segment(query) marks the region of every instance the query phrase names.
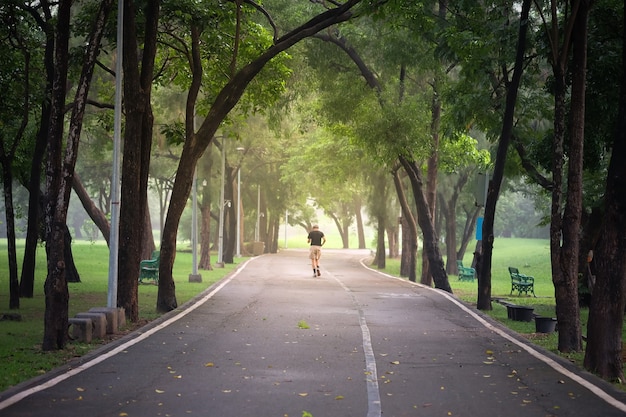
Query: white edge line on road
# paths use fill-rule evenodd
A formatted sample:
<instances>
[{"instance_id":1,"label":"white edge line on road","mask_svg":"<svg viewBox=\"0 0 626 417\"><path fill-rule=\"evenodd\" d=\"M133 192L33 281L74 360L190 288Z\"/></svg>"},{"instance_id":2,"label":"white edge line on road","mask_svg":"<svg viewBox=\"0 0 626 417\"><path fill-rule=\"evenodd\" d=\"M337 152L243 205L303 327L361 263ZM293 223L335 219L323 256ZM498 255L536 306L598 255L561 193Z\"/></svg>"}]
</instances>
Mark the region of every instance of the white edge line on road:
<instances>
[{"instance_id":1,"label":"white edge line on road","mask_svg":"<svg viewBox=\"0 0 626 417\"><path fill-rule=\"evenodd\" d=\"M474 311L473 311L449 293L445 291L432 288L419 283L416 283L384 273L369 267L361 260L361 265L365 268L384 276L427 289L432 290L442 295L454 303L460 308L471 316L485 327L518 346L534 357L550 366L556 371L578 383L609 404L622 411L626 412L626 405L593 383L568 370L557 362L536 350L529 345L523 343L513 337L501 329L492 325Z\"/></svg>"},{"instance_id":2,"label":"white edge line on road","mask_svg":"<svg viewBox=\"0 0 626 417\"><path fill-rule=\"evenodd\" d=\"M136 337L101 355L99 355L88 361L64 373L41 384L20 392L0 402L0 411L35 393L39 392L54 386L59 383L92 367L140 342L155 333L184 317L202 305L211 298L240 273L250 261L256 258L251 258L245 262L238 268L227 278L222 281L212 290L193 304L156 326L140 334Z\"/></svg>"}]
</instances>

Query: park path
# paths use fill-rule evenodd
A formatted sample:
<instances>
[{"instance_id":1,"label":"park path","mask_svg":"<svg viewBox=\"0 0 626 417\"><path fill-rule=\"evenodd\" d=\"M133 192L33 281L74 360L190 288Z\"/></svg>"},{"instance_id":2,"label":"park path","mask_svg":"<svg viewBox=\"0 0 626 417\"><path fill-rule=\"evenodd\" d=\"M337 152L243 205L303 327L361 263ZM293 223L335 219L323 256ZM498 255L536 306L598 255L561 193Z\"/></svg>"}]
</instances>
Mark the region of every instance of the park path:
<instances>
[{"instance_id":1,"label":"park path","mask_svg":"<svg viewBox=\"0 0 626 417\"><path fill-rule=\"evenodd\" d=\"M322 277L313 278L305 250L290 250L254 258L194 301L137 332L111 344L68 369L61 369L0 394L0 417L36 416L41 417L117 416L300 417L306 414L315 417L487 416L528 417L565 416L626 416L626 395L598 379L580 371L567 362L527 345L526 341L457 301L452 295L383 275L360 264L368 252L349 250L325 250L322 259Z\"/></svg>"}]
</instances>

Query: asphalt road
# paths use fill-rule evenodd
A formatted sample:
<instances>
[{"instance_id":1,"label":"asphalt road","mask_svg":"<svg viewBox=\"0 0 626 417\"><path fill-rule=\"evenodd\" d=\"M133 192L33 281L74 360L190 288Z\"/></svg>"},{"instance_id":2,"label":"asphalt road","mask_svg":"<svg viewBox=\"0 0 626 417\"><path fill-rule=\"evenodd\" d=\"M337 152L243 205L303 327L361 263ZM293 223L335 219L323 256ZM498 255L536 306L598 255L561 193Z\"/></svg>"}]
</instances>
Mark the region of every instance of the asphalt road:
<instances>
[{"instance_id":1,"label":"asphalt road","mask_svg":"<svg viewBox=\"0 0 626 417\"><path fill-rule=\"evenodd\" d=\"M321 277L313 278L306 251L288 250L275 255L265 255L252 259L223 281L208 290L200 298L135 333L103 348L67 369L61 369L0 394L0 416L82 417L117 416L298 417L504 416L544 417L548 416L607 417L626 415L626 395L595 377L576 370L568 362L526 344L524 340L445 293L385 276L360 264L367 251L324 250Z\"/></svg>"}]
</instances>

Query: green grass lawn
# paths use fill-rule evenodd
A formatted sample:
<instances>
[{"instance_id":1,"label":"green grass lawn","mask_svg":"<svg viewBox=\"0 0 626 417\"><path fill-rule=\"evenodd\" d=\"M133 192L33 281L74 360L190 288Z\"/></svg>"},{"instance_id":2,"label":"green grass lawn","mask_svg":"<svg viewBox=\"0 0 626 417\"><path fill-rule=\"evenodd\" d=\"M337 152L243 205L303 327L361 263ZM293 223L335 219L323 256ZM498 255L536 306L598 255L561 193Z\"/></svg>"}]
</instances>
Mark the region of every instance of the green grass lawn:
<instances>
[{"instance_id":1,"label":"green grass lawn","mask_svg":"<svg viewBox=\"0 0 626 417\"><path fill-rule=\"evenodd\" d=\"M7 256L0 258L0 314L17 313L21 316L21 321L0 320L0 391L21 382L48 371L72 359L98 347L107 341L94 340L91 344L70 342L65 351L51 352L44 352L40 349L43 338L43 320L45 305L43 290L46 272L45 247L38 248L34 297L30 299L21 298L19 310L9 310L9 284ZM72 248L76 265L81 277L81 283L69 283L69 317L94 307L103 307L107 306L109 252L105 243L94 243L82 241L74 241ZM192 271L192 255L189 247L183 244L179 246L173 271L178 305L180 306L222 278L236 267L245 258L235 259L236 264L226 264L224 268L215 268L211 271L201 270L197 272L202 275L202 283L190 283L188 278ZM139 287L139 307L140 323L127 323L126 328L120 329L122 334L160 315L156 310L157 285L142 283ZM7 253L6 240L0 240L0 253ZM18 260L22 259L23 242L18 242L19 249Z\"/></svg>"}]
</instances>

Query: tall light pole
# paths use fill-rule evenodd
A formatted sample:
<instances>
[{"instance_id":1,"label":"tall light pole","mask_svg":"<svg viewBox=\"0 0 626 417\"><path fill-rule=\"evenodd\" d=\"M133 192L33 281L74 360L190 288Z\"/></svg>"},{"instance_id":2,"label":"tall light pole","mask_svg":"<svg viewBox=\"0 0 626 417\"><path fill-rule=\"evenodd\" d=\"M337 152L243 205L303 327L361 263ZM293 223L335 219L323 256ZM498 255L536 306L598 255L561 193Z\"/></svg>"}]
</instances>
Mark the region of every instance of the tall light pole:
<instances>
[{"instance_id":1,"label":"tall light pole","mask_svg":"<svg viewBox=\"0 0 626 417\"><path fill-rule=\"evenodd\" d=\"M238 167L237 178L237 210L236 233L236 256L241 258L241 191L241 162ZM245 148L241 147L237 147L237 152L244 152Z\"/></svg>"},{"instance_id":2,"label":"tall light pole","mask_svg":"<svg viewBox=\"0 0 626 417\"><path fill-rule=\"evenodd\" d=\"M218 238L218 257L217 264L220 268L224 266L223 257L223 235L224 221L225 189L225 158L226 154L225 143L225 136L222 140L222 168L221 185L219 215Z\"/></svg>"},{"instance_id":3,"label":"tall light pole","mask_svg":"<svg viewBox=\"0 0 626 417\"><path fill-rule=\"evenodd\" d=\"M259 242L260 236L260 183L257 187L257 215L255 231L255 242Z\"/></svg>"},{"instance_id":4,"label":"tall light pole","mask_svg":"<svg viewBox=\"0 0 626 417\"><path fill-rule=\"evenodd\" d=\"M121 144L122 91L123 68L122 64L123 54L123 1L118 1L117 30L117 55L115 85L114 112L114 138L113 161L111 185L111 223L109 245L109 263L107 307L112 308L117 308L118 264L119 230L120 195L119 164Z\"/></svg>"}]
</instances>

